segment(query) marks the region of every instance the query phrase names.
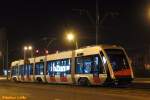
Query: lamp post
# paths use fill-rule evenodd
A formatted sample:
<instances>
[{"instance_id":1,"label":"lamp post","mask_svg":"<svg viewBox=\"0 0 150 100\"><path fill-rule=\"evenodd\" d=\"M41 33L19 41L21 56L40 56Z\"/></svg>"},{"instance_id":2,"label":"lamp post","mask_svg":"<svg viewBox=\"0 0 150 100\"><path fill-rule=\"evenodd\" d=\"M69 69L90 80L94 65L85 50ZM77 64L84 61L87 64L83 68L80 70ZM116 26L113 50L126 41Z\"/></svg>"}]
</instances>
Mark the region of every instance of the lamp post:
<instances>
[{"instance_id":1,"label":"lamp post","mask_svg":"<svg viewBox=\"0 0 150 100\"><path fill-rule=\"evenodd\" d=\"M68 40L73 42L75 44L76 48L77 49L78 49L78 45L77 40L72 32L71 32L67 34L67 38ZM75 73L74 74L75 70L75 66L72 62L71 66L72 66L71 70L71 74L73 82L75 82L75 78L73 77ZM72 61L75 61L75 56L76 52L75 54L76 50L72 50Z\"/></svg>"},{"instance_id":2,"label":"lamp post","mask_svg":"<svg viewBox=\"0 0 150 100\"><path fill-rule=\"evenodd\" d=\"M24 46L24 62L26 59L26 52L28 48L27 46Z\"/></svg>"},{"instance_id":3,"label":"lamp post","mask_svg":"<svg viewBox=\"0 0 150 100\"><path fill-rule=\"evenodd\" d=\"M73 36L73 32L72 34L71 32L67 34L67 38L69 41L73 41L74 44L75 42L76 49L78 49L78 45L77 40L76 41L74 34Z\"/></svg>"},{"instance_id":4,"label":"lamp post","mask_svg":"<svg viewBox=\"0 0 150 100\"><path fill-rule=\"evenodd\" d=\"M7 79L8 81L8 76L9 78L8 73L8 68L9 70L8 65L8 41L7 39L6 48L6 53L7 51L6 56L6 65L7 75Z\"/></svg>"}]
</instances>

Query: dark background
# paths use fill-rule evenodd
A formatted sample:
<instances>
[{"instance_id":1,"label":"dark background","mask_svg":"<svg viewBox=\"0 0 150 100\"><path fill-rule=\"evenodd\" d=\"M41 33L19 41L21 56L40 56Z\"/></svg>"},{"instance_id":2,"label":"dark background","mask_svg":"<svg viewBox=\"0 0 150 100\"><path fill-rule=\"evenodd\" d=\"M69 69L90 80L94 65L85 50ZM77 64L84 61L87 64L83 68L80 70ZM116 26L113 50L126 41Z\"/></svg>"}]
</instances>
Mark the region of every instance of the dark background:
<instances>
[{"instance_id":1,"label":"dark background","mask_svg":"<svg viewBox=\"0 0 150 100\"><path fill-rule=\"evenodd\" d=\"M7 0L5 1L1 1L0 8L0 25L6 28L7 38L10 42L10 47L16 45L20 46L27 42L32 42L30 43L36 42L43 37L49 36L50 37L56 37L60 39L56 42L61 43L60 41L64 39L64 31L70 29L70 28L78 32L77 36L84 39L84 41L89 42L95 43L95 27L90 21L88 17L85 13L79 14L81 13L73 10L74 9L85 9L89 11L95 20L95 0L57 0L34 0L36 1L28 0ZM116 12L120 15L112 16L108 16L104 22L101 30L99 34L101 40L98 42L111 43L117 43L125 45L133 45L139 46L139 44L149 44L149 28L147 16L146 11L148 7L148 0L112 0L99 0L100 17L102 18L106 13L112 12ZM79 40L82 42L82 39Z\"/></svg>"},{"instance_id":2,"label":"dark background","mask_svg":"<svg viewBox=\"0 0 150 100\"><path fill-rule=\"evenodd\" d=\"M68 42L65 38L65 32L68 30L73 30L76 34L79 46L83 46L95 44L95 25L93 25L86 13L82 12L75 11L75 9L81 9L88 10L95 21L96 5L96 0L4 0L0 2L0 26L2 31L1 34L4 34L2 38L7 37L3 40L8 40L9 54L9 58L10 62L23 56L23 46L29 44L33 45L35 49L39 48L41 52L46 49L47 43L51 40L44 40L45 37L50 39L55 38L57 39L48 47L50 53L51 53L57 50L65 50L72 49L72 44ZM99 44L103 43L106 44L113 44L122 45L126 49L129 54L134 55L133 52L142 52L143 55L147 54L148 55L145 49L148 51L150 41L149 36L150 38L150 16L148 16L148 10L150 6L149 0L98 0L99 6L100 19L104 18L105 14L114 12L114 15L108 15L100 26L99 39ZM6 46L4 44L4 49ZM6 42L3 43L6 44Z\"/></svg>"}]
</instances>

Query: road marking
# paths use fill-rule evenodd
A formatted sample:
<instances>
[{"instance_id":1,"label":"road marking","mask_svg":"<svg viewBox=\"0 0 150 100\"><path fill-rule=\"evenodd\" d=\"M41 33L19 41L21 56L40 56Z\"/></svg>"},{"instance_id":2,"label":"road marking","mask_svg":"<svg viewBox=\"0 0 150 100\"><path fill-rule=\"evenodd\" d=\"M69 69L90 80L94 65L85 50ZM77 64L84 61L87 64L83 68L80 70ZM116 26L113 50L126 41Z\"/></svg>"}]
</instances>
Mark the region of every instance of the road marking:
<instances>
[{"instance_id":1,"label":"road marking","mask_svg":"<svg viewBox=\"0 0 150 100\"><path fill-rule=\"evenodd\" d=\"M62 99L56 98L53 100L60 100Z\"/></svg>"}]
</instances>

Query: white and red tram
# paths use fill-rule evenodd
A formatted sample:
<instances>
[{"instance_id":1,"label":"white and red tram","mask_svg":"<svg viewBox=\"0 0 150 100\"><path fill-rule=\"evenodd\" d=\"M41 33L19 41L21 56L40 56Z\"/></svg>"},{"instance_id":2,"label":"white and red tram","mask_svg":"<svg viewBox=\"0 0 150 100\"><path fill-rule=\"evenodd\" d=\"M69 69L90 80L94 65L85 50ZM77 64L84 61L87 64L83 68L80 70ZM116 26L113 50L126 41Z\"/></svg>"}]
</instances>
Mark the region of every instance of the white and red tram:
<instances>
[{"instance_id":1,"label":"white and red tram","mask_svg":"<svg viewBox=\"0 0 150 100\"><path fill-rule=\"evenodd\" d=\"M22 60L19 60L12 62L11 67L11 79L15 81L28 82L38 82L57 83L69 84L88 85L101 85L107 83L113 83L118 84L122 83L127 84L131 82L132 82L133 78L134 78L132 69L131 64L127 55L125 51L122 47L114 45L97 45L95 46L89 46L75 50L61 52L57 52L53 54L49 54L44 56L34 57L36 58L30 58L26 61Z\"/></svg>"}]
</instances>

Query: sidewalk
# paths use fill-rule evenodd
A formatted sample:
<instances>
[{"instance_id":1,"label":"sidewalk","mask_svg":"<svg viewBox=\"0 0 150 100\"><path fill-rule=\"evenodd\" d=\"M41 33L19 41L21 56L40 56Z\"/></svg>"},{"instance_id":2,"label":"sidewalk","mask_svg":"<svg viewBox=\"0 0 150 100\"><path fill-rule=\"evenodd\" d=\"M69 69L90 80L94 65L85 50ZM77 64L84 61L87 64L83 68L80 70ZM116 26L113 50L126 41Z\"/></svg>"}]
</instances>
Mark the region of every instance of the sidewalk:
<instances>
[{"instance_id":1,"label":"sidewalk","mask_svg":"<svg viewBox=\"0 0 150 100\"><path fill-rule=\"evenodd\" d=\"M150 78L135 78L133 81L133 83L150 83Z\"/></svg>"}]
</instances>

